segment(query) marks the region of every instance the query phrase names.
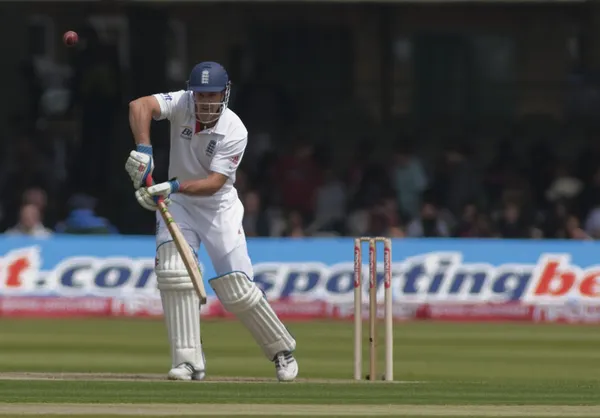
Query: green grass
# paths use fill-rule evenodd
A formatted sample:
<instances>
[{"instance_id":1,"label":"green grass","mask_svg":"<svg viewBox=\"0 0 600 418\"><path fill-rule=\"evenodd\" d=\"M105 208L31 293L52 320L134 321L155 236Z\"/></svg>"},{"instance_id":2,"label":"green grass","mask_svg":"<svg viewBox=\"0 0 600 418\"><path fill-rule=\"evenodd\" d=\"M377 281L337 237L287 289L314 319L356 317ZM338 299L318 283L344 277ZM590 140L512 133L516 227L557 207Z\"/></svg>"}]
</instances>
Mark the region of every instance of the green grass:
<instances>
[{"instance_id":1,"label":"green grass","mask_svg":"<svg viewBox=\"0 0 600 418\"><path fill-rule=\"evenodd\" d=\"M315 380L284 384L265 382L259 383L111 381L0 380L0 403L124 403L231 404L386 405L600 405L600 327L515 324L462 324L423 322L395 324L395 378L406 383L393 384L350 381L353 369L352 322L323 322L288 323L299 344L296 353L300 367L300 377ZM156 373L167 376L170 360L164 325L160 320L2 320L0 324L0 372L65 372ZM202 333L207 360L207 376L236 376L274 379L274 367L264 357L249 335L237 321L205 320L202 324ZM368 346L364 344L364 367L368 367ZM321 379L348 379L348 383L325 382ZM435 416L417 414L413 411L400 416ZM504 415L517 417L537 415ZM566 417L580 416L573 412Z\"/></svg>"},{"instance_id":2,"label":"green grass","mask_svg":"<svg viewBox=\"0 0 600 418\"><path fill-rule=\"evenodd\" d=\"M298 383L290 384L268 383L251 384L229 383L192 384L184 382L133 382L75 381L0 381L0 392L4 402L26 403L45 402L90 403L215 403L223 404L240 403L265 404L356 404L360 405L379 404L448 405L478 404L529 405L599 405L600 384L587 384L574 387L566 382L532 382L508 384L493 383L443 382L418 384L352 383Z\"/></svg>"},{"instance_id":3,"label":"green grass","mask_svg":"<svg viewBox=\"0 0 600 418\"><path fill-rule=\"evenodd\" d=\"M75 415L69 414L68 418L110 418L116 415L99 415L95 414L91 415ZM14 417L15 418L39 418L40 414L32 415L25 415L21 414L15 415L4 415L3 413L2 418ZM347 418L349 415L310 415L311 418ZM153 418L181 418L183 415L152 415ZM427 418L427 415L424 415L401 415L402 418ZM208 415L202 414L201 418L223 418L224 414L214 415ZM490 418L490 415L473 415L469 414L467 418ZM307 415L290 415L286 414L285 418L307 418ZM443 415L444 418L465 418L465 415ZM267 415L261 414L261 418L281 418L281 415ZM236 418L256 418L256 415L235 415ZM523 418L523 416L513 415L500 415L504 418ZM582 416L569 415L569 418L590 418L590 415ZM58 416L53 413L48 416Z\"/></svg>"},{"instance_id":4,"label":"green grass","mask_svg":"<svg viewBox=\"0 0 600 418\"><path fill-rule=\"evenodd\" d=\"M75 415L69 414L68 418L110 418L116 415L99 415L95 414L91 415ZM4 415L3 413L2 418L14 417L15 418L39 418L40 414L32 415L25 415L21 414L15 415ZM347 418L349 415L310 415L311 418ZM152 415L153 418L181 418L183 415ZM401 415L402 418L427 418L427 415L421 415ZM214 415L208 415L202 414L201 418L223 418L224 414ZM490 418L490 415L473 415L469 414L467 418ZM285 418L307 418L307 415L290 415L286 414ZM282 415L267 415L261 414L261 418L281 418ZM443 415L444 418L465 418L465 415ZM256 415L235 415L236 418L256 418ZM523 418L523 416L511 415L500 415L504 418ZM569 418L590 418L590 415L582 416L569 415ZM55 414L49 414L49 416L59 416Z\"/></svg>"},{"instance_id":5,"label":"green grass","mask_svg":"<svg viewBox=\"0 0 600 418\"><path fill-rule=\"evenodd\" d=\"M600 372L600 327L592 327L508 324L459 324L422 322L396 325L394 329L394 366L396 380L457 381L507 380L522 379L579 381L599 379ZM140 373L166 373L171 365L163 322L158 320L4 320L0 321L0 371L105 372ZM347 322L307 322L288 324L298 343L296 354L299 361L301 378L351 378L353 369L352 323ZM264 357L247 332L237 321L202 321L202 333L209 375L273 377L273 366ZM366 341L363 348L365 373L368 367L368 347ZM380 361L378 370L383 371L383 365ZM378 360L384 359L380 349Z\"/></svg>"}]
</instances>

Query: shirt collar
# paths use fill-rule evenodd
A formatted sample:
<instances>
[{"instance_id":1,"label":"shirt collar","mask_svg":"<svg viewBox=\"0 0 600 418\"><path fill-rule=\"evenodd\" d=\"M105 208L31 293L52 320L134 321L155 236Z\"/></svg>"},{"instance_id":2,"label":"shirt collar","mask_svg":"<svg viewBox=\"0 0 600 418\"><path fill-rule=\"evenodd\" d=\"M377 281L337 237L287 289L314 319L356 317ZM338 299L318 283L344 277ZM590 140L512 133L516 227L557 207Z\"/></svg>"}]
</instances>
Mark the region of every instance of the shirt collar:
<instances>
[{"instance_id":1,"label":"shirt collar","mask_svg":"<svg viewBox=\"0 0 600 418\"><path fill-rule=\"evenodd\" d=\"M203 129L203 127L201 123L197 120L195 122L195 128L194 133L196 134L198 133L213 134L225 135L226 131L225 127L226 125L223 120L224 115L221 115L221 116L214 127L206 129Z\"/></svg>"}]
</instances>

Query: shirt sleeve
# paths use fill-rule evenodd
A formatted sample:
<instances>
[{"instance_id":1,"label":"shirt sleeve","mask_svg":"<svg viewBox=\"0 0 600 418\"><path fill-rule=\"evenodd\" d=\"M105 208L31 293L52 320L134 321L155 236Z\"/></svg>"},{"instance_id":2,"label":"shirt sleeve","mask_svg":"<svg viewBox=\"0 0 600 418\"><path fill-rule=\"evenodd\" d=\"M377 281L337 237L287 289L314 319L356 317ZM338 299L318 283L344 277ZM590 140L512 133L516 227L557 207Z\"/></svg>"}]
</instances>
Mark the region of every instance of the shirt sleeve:
<instances>
[{"instance_id":1,"label":"shirt sleeve","mask_svg":"<svg viewBox=\"0 0 600 418\"><path fill-rule=\"evenodd\" d=\"M167 119L171 121L175 118L179 110L187 108L187 103L188 97L185 90L181 90L176 92L160 93L152 95L157 99L160 106L161 112L160 116L154 119L158 120L162 120Z\"/></svg>"},{"instance_id":2,"label":"shirt sleeve","mask_svg":"<svg viewBox=\"0 0 600 418\"><path fill-rule=\"evenodd\" d=\"M247 143L248 135L246 129L238 129L229 137L225 137L222 141L221 146L217 148L215 155L212 160L210 167L211 171L225 175L229 177L235 173L242 159Z\"/></svg>"}]
</instances>

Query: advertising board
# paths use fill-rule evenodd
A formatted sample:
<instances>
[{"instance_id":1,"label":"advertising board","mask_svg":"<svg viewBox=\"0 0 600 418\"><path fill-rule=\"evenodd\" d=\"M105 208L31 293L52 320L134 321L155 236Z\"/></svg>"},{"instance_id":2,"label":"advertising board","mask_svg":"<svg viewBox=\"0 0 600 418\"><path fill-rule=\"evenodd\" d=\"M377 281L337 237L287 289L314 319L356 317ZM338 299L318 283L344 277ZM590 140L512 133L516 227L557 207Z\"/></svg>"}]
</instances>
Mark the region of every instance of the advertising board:
<instances>
[{"instance_id":1,"label":"advertising board","mask_svg":"<svg viewBox=\"0 0 600 418\"><path fill-rule=\"evenodd\" d=\"M422 318L444 319L569 321L595 322L600 316L600 265L597 260L600 245L594 242L518 240L393 239L392 248L392 290L395 316L399 319ZM56 236L45 240L0 236L0 315L76 315L89 313L93 315L127 315L160 316L161 309L154 271L154 237ZM255 238L247 241L253 264L255 281L275 305L280 315L292 318L351 317L353 297L353 240L349 238ZM199 259L205 280L216 276L206 252L201 249ZM214 291L207 285L210 302L203 315L226 315L214 299ZM383 302L383 250L379 249L377 281L379 298ZM362 272L367 277L369 267L365 265ZM368 301L366 287L362 301Z\"/></svg>"}]
</instances>

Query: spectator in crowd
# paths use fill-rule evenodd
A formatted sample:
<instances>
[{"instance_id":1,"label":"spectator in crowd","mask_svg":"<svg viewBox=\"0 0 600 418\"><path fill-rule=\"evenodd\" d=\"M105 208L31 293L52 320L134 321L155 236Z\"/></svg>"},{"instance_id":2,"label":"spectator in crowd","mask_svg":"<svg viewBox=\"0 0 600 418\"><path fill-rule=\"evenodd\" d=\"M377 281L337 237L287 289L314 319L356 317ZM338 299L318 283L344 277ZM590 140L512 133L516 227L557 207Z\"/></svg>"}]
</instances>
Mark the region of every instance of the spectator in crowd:
<instances>
[{"instance_id":1,"label":"spectator in crowd","mask_svg":"<svg viewBox=\"0 0 600 418\"><path fill-rule=\"evenodd\" d=\"M583 219L585 219L585 231L591 236L596 239L600 238L600 167L597 167L596 169L590 177L582 194L580 195L579 212Z\"/></svg>"},{"instance_id":2,"label":"spectator in crowd","mask_svg":"<svg viewBox=\"0 0 600 418\"><path fill-rule=\"evenodd\" d=\"M23 135L15 139L15 144L11 152L5 156L2 169L5 176L5 182L2 188L2 200L4 205L6 205L6 212L7 220L12 223L18 218L18 213L19 209L23 203L23 192L34 185L43 187L52 174L45 158L42 154L36 147L32 139L27 135Z\"/></svg>"},{"instance_id":3,"label":"spectator in crowd","mask_svg":"<svg viewBox=\"0 0 600 418\"><path fill-rule=\"evenodd\" d=\"M296 210L293 210L289 212L287 220L287 226L283 233L283 237L302 237L306 236L304 230L304 221L301 212Z\"/></svg>"},{"instance_id":4,"label":"spectator in crowd","mask_svg":"<svg viewBox=\"0 0 600 418\"><path fill-rule=\"evenodd\" d=\"M474 231L473 238L491 238L496 236L492 223L489 218L485 213L479 213L476 219Z\"/></svg>"},{"instance_id":5,"label":"spectator in crowd","mask_svg":"<svg viewBox=\"0 0 600 418\"><path fill-rule=\"evenodd\" d=\"M600 239L600 198L598 204L593 207L589 213L585 221L585 231L591 238L596 239Z\"/></svg>"},{"instance_id":6,"label":"spectator in crowd","mask_svg":"<svg viewBox=\"0 0 600 418\"><path fill-rule=\"evenodd\" d=\"M381 208L374 206L369 212L367 236L385 236L389 235L389 230L390 226L387 218L385 214Z\"/></svg>"},{"instance_id":7,"label":"spectator in crowd","mask_svg":"<svg viewBox=\"0 0 600 418\"><path fill-rule=\"evenodd\" d=\"M401 211L407 218L411 219L418 215L421 204L421 197L426 188L428 183L425 171L419 159L415 156L413 146L407 143L399 143L396 148L394 158L394 162L391 174L396 192L399 207Z\"/></svg>"},{"instance_id":8,"label":"spectator in crowd","mask_svg":"<svg viewBox=\"0 0 600 418\"><path fill-rule=\"evenodd\" d=\"M518 204L513 202L510 202L505 205L497 222L497 230L499 237L516 239L517 238L530 238L532 233L531 228L527 223Z\"/></svg>"},{"instance_id":9,"label":"spectator in crowd","mask_svg":"<svg viewBox=\"0 0 600 418\"><path fill-rule=\"evenodd\" d=\"M485 171L485 175L483 181L483 194L486 201L491 202L499 201L502 197L504 191L511 179L519 169L519 160L514 149L512 141L508 138L503 138L498 144L491 162Z\"/></svg>"},{"instance_id":10,"label":"spectator in crowd","mask_svg":"<svg viewBox=\"0 0 600 418\"><path fill-rule=\"evenodd\" d=\"M556 200L548 210L542 212L541 217L542 218L539 224L539 228L544 238L565 238L564 230L564 226L570 213L567 202L564 200Z\"/></svg>"},{"instance_id":11,"label":"spectator in crowd","mask_svg":"<svg viewBox=\"0 0 600 418\"><path fill-rule=\"evenodd\" d=\"M332 169L327 169L324 174L324 183L317 188L316 195L316 200L314 222L307 228L311 232L323 231L334 232L340 234L344 233L343 223L346 212L347 201L346 186L335 174Z\"/></svg>"},{"instance_id":12,"label":"spectator in crowd","mask_svg":"<svg viewBox=\"0 0 600 418\"><path fill-rule=\"evenodd\" d=\"M43 188L39 187L32 187L25 190L22 196L22 204L33 204L39 209L42 222L46 224L53 224L54 220L51 213L48 213L48 197L46 192Z\"/></svg>"},{"instance_id":13,"label":"spectator in crowd","mask_svg":"<svg viewBox=\"0 0 600 418\"><path fill-rule=\"evenodd\" d=\"M363 220L366 221L365 232L360 235L375 236L404 237L405 234L399 213L396 197L393 195L375 202L366 212L366 218Z\"/></svg>"},{"instance_id":14,"label":"spectator in crowd","mask_svg":"<svg viewBox=\"0 0 600 418\"><path fill-rule=\"evenodd\" d=\"M282 199L283 209L288 210L300 211L302 217L312 217L315 209L315 202L317 190L322 182L322 173L320 168L314 158L312 145L303 138L297 140L290 154L282 156L275 167L273 175L273 183L277 185L277 190Z\"/></svg>"},{"instance_id":15,"label":"spectator in crowd","mask_svg":"<svg viewBox=\"0 0 600 418\"><path fill-rule=\"evenodd\" d=\"M387 236L391 238L402 238L406 236L405 232L401 227L395 226L393 226L389 228Z\"/></svg>"},{"instance_id":16,"label":"spectator in crowd","mask_svg":"<svg viewBox=\"0 0 600 418\"><path fill-rule=\"evenodd\" d=\"M478 210L476 205L472 203L467 203L464 207L459 221L455 228L453 236L461 238L468 238L479 237L478 224Z\"/></svg>"},{"instance_id":17,"label":"spectator in crowd","mask_svg":"<svg viewBox=\"0 0 600 418\"><path fill-rule=\"evenodd\" d=\"M389 230L393 230L397 234L402 235L404 234L402 226L403 226L403 219L401 215L401 211L396 200L395 196L390 196L383 199L381 205L381 212L386 220Z\"/></svg>"},{"instance_id":18,"label":"spectator in crowd","mask_svg":"<svg viewBox=\"0 0 600 418\"><path fill-rule=\"evenodd\" d=\"M556 167L555 176L552 182L546 192L546 197L548 201L553 202L560 199L569 201L577 199L577 198L583 190L583 182L572 174L571 173L566 164L562 163Z\"/></svg>"},{"instance_id":19,"label":"spectator in crowd","mask_svg":"<svg viewBox=\"0 0 600 418\"><path fill-rule=\"evenodd\" d=\"M21 207L19 214L19 221L16 225L5 232L6 235L30 236L32 237L43 238L51 236L53 231L44 226L41 220L41 212L38 206L31 203L27 203Z\"/></svg>"},{"instance_id":20,"label":"spectator in crowd","mask_svg":"<svg viewBox=\"0 0 600 418\"><path fill-rule=\"evenodd\" d=\"M580 240L590 240L593 238L589 235L581 228L579 219L574 215L570 214L567 219L564 228L565 232L563 237L567 239Z\"/></svg>"},{"instance_id":21,"label":"spectator in crowd","mask_svg":"<svg viewBox=\"0 0 600 418\"><path fill-rule=\"evenodd\" d=\"M243 222L244 231L247 237L266 236L270 236L270 221L265 211L261 207L260 197L256 191L248 191L244 196L244 209L245 207Z\"/></svg>"},{"instance_id":22,"label":"spectator in crowd","mask_svg":"<svg viewBox=\"0 0 600 418\"><path fill-rule=\"evenodd\" d=\"M352 236L366 236L369 226L369 212L368 208L364 207L359 207L352 211L348 214L346 219L345 230L347 231L347 235Z\"/></svg>"},{"instance_id":23,"label":"spectator in crowd","mask_svg":"<svg viewBox=\"0 0 600 418\"><path fill-rule=\"evenodd\" d=\"M369 206L394 192L394 189L389 175L390 171L382 160L374 154L375 144L372 139L363 138L357 145L349 163L346 167L345 181L347 185L348 205L349 212L362 219L363 222L366 219Z\"/></svg>"},{"instance_id":24,"label":"spectator in crowd","mask_svg":"<svg viewBox=\"0 0 600 418\"><path fill-rule=\"evenodd\" d=\"M600 171L600 167L598 167L598 163L600 160L600 143L598 140L598 132L592 132L587 136L586 143L581 148L575 161L576 173L578 178L586 185L598 184L598 174Z\"/></svg>"},{"instance_id":25,"label":"spectator in crowd","mask_svg":"<svg viewBox=\"0 0 600 418\"><path fill-rule=\"evenodd\" d=\"M407 228L407 236L412 237L446 237L450 236L449 228L446 222L440 218L437 206L431 202L424 202L422 205L419 217L410 222Z\"/></svg>"},{"instance_id":26,"label":"spectator in crowd","mask_svg":"<svg viewBox=\"0 0 600 418\"><path fill-rule=\"evenodd\" d=\"M476 201L480 196L481 192L479 179L480 177L471 158L471 152L469 148L465 146L450 146L446 151L442 162L437 168L437 172L435 176L435 181L433 186L435 195L439 197L441 204L451 212L454 216L458 216L466 203Z\"/></svg>"},{"instance_id":27,"label":"spectator in crowd","mask_svg":"<svg viewBox=\"0 0 600 418\"><path fill-rule=\"evenodd\" d=\"M73 196L70 200L71 210L67 218L56 226L56 233L73 234L100 234L102 235L119 233L116 229L107 219L100 217L95 213L96 199L87 195L80 194Z\"/></svg>"},{"instance_id":28,"label":"spectator in crowd","mask_svg":"<svg viewBox=\"0 0 600 418\"><path fill-rule=\"evenodd\" d=\"M33 187L25 190L23 194L23 204L32 204L36 206L39 210L41 214L45 214L44 213L47 207L47 194L42 188L38 187Z\"/></svg>"},{"instance_id":29,"label":"spectator in crowd","mask_svg":"<svg viewBox=\"0 0 600 418\"><path fill-rule=\"evenodd\" d=\"M545 194L549 188L553 180L557 163L557 158L548 140L542 139L535 142L529 149L528 162L526 172L526 176L530 181L532 189L531 195L534 201L541 209L545 208L547 200Z\"/></svg>"},{"instance_id":30,"label":"spectator in crowd","mask_svg":"<svg viewBox=\"0 0 600 418\"><path fill-rule=\"evenodd\" d=\"M345 181L348 186L348 192L350 196L355 196L359 194L363 180L367 175L367 171L371 168L370 164L372 163L373 151L373 147L369 140L363 139L358 144L355 151L349 162Z\"/></svg>"}]
</instances>

